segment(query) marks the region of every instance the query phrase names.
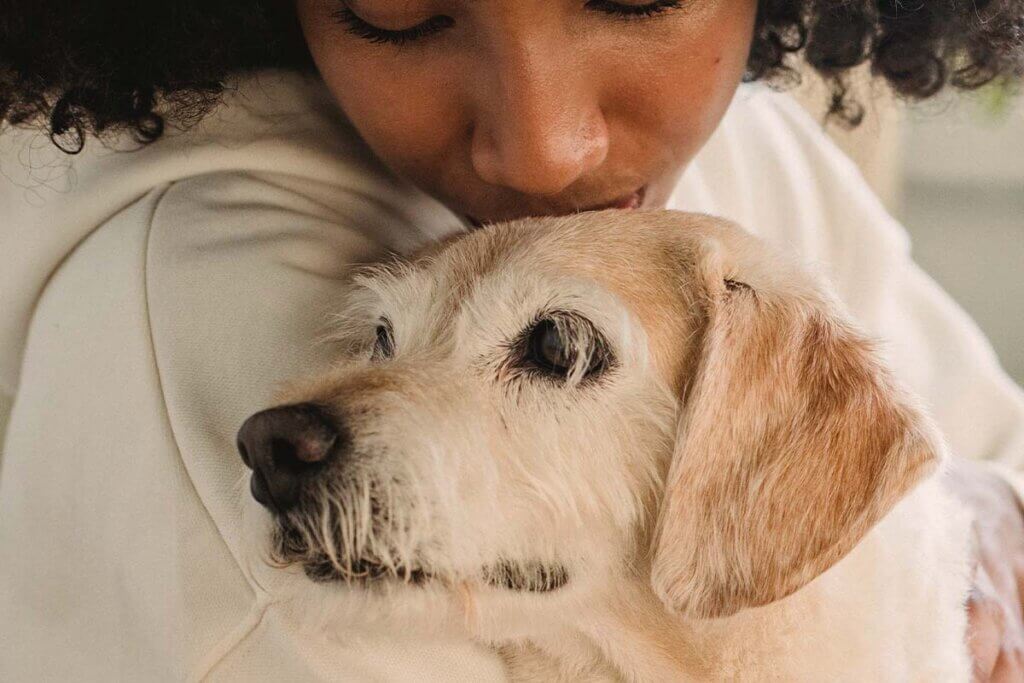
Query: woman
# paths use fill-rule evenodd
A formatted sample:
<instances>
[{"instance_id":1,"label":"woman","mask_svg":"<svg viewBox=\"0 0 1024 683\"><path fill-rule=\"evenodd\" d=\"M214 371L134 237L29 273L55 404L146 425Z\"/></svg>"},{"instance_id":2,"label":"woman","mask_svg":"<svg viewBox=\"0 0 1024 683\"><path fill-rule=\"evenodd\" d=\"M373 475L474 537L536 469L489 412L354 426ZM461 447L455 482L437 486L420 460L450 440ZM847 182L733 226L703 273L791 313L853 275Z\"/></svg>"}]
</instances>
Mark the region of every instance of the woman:
<instances>
[{"instance_id":1,"label":"woman","mask_svg":"<svg viewBox=\"0 0 1024 683\"><path fill-rule=\"evenodd\" d=\"M828 268L849 308L873 334L884 337L897 372L927 400L958 455L1019 465L1024 454L1024 401L969 320L909 260L905 236L870 195L852 167L790 101L739 81L787 77L783 58L800 51L833 84L832 114L855 123L858 109L845 98L843 74L863 60L906 97L929 97L948 84L970 88L1023 68L1024 2L1013 0L965 3L827 2L768 0L298 0L294 4L217 2L56 8L37 2L8 9L0 21L0 121L43 125L54 144L18 126L0 134L0 201L6 220L0 231L0 386L16 398L5 445L0 502L0 597L9 631L0 642L0 679L187 678L479 679L501 675L495 659L465 643L346 637L326 640L297 628L284 596L298 587L254 557L240 521L245 495L232 438L243 418L268 403L275 382L327 366L330 350L312 345L348 268L391 249L405 251L463 225L589 209L667 206L720 213ZM979 514L979 566L971 609L978 680L1019 680L1023 675L1018 576L1024 576L1024 522L1013 490L992 471L960 463L950 479ZM87 138L102 133L114 151Z\"/></svg>"}]
</instances>

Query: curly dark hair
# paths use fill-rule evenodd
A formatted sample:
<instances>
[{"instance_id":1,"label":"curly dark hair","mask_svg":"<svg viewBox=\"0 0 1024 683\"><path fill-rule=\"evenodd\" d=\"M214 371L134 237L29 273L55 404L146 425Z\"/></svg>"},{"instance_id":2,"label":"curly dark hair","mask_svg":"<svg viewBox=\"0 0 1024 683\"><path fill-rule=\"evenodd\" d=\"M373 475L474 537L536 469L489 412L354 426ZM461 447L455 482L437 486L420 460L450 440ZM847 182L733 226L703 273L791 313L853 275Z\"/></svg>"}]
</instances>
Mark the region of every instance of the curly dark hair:
<instances>
[{"instance_id":1,"label":"curly dark hair","mask_svg":"<svg viewBox=\"0 0 1024 683\"><path fill-rule=\"evenodd\" d=\"M70 153L82 150L86 136L128 130L141 144L160 138L167 122L184 128L200 119L218 103L228 75L268 67L313 70L290 0L179 0L147 2L128 0L8 0L0 5L0 125L43 124L57 146ZM869 61L873 75L884 78L897 94L914 100L930 97L947 85L971 90L998 78L1011 78L1024 73L1024 0L759 0L755 32L745 78L783 85L799 81L791 63L798 53L828 82L831 92L829 113L850 125L857 125L862 112L847 90L850 69Z\"/></svg>"}]
</instances>

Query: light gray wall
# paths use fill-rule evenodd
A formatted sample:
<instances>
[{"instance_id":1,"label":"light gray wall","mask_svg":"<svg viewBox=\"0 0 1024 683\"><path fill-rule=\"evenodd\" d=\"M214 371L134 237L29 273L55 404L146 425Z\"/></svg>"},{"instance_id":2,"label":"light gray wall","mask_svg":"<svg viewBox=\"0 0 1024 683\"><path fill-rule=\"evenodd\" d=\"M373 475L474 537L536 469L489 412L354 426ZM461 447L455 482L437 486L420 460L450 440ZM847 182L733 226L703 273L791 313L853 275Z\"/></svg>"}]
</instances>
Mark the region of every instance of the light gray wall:
<instances>
[{"instance_id":1,"label":"light gray wall","mask_svg":"<svg viewBox=\"0 0 1024 683\"><path fill-rule=\"evenodd\" d=\"M915 259L968 311L989 338L1007 371L1024 386L1024 102L1017 102L1011 109L995 116L975 99L960 99L913 110L905 120L902 156L903 194L897 213L912 236Z\"/></svg>"},{"instance_id":2,"label":"light gray wall","mask_svg":"<svg viewBox=\"0 0 1024 683\"><path fill-rule=\"evenodd\" d=\"M0 476L2 476L3 446L6 426L11 407L9 398L4 393L0 392Z\"/></svg>"}]
</instances>

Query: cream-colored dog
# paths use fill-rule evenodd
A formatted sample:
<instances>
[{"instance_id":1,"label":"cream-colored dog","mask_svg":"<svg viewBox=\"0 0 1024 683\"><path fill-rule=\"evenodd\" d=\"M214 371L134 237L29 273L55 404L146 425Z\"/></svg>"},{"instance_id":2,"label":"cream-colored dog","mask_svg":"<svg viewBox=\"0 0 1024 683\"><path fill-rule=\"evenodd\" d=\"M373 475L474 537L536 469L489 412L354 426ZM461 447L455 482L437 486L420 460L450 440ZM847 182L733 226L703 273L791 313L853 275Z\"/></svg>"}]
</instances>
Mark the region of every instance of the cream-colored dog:
<instances>
[{"instance_id":1,"label":"cream-colored dog","mask_svg":"<svg viewBox=\"0 0 1024 683\"><path fill-rule=\"evenodd\" d=\"M967 681L970 667L965 644L969 520L935 477L944 449L935 428L892 378L819 279L731 224L710 217L670 212L610 211L492 226L358 275L338 327L339 361L333 372L287 391L282 406L253 415L238 433L254 496L269 510L271 558L314 579L306 596L324 622L369 631L463 632L502 651L515 680L744 681Z\"/></svg>"}]
</instances>

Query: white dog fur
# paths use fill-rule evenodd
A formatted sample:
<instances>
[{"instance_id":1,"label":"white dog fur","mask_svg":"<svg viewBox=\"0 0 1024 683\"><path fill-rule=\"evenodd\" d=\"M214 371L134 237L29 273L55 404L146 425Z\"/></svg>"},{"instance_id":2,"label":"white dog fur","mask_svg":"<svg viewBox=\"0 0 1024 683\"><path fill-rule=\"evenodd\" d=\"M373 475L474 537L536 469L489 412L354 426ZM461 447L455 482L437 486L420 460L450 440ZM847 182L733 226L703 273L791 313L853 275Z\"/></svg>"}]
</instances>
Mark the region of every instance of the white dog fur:
<instances>
[{"instance_id":1,"label":"white dog fur","mask_svg":"<svg viewBox=\"0 0 1024 683\"><path fill-rule=\"evenodd\" d=\"M937 479L945 448L933 424L885 370L821 279L722 219L673 212L611 211L490 226L399 261L360 272L330 342L338 344L339 363L329 375L297 383L281 394L282 403L315 402L339 418L351 440L349 450L309 483L297 508L273 519L253 503L261 533L254 541L288 571L317 566L336 581L306 582L289 597L309 628L354 632L459 632L499 649L514 680L741 681L966 681L971 670L965 643L970 519ZM524 370L516 347L532 324L553 313L578 354L574 368L562 382ZM384 318L393 330L393 354L373 350ZM354 576L361 558L369 558L386 572L374 581ZM586 375L590 353L606 354L598 377ZM284 552L280 541L282 527L292 529L293 546Z\"/></svg>"}]
</instances>

